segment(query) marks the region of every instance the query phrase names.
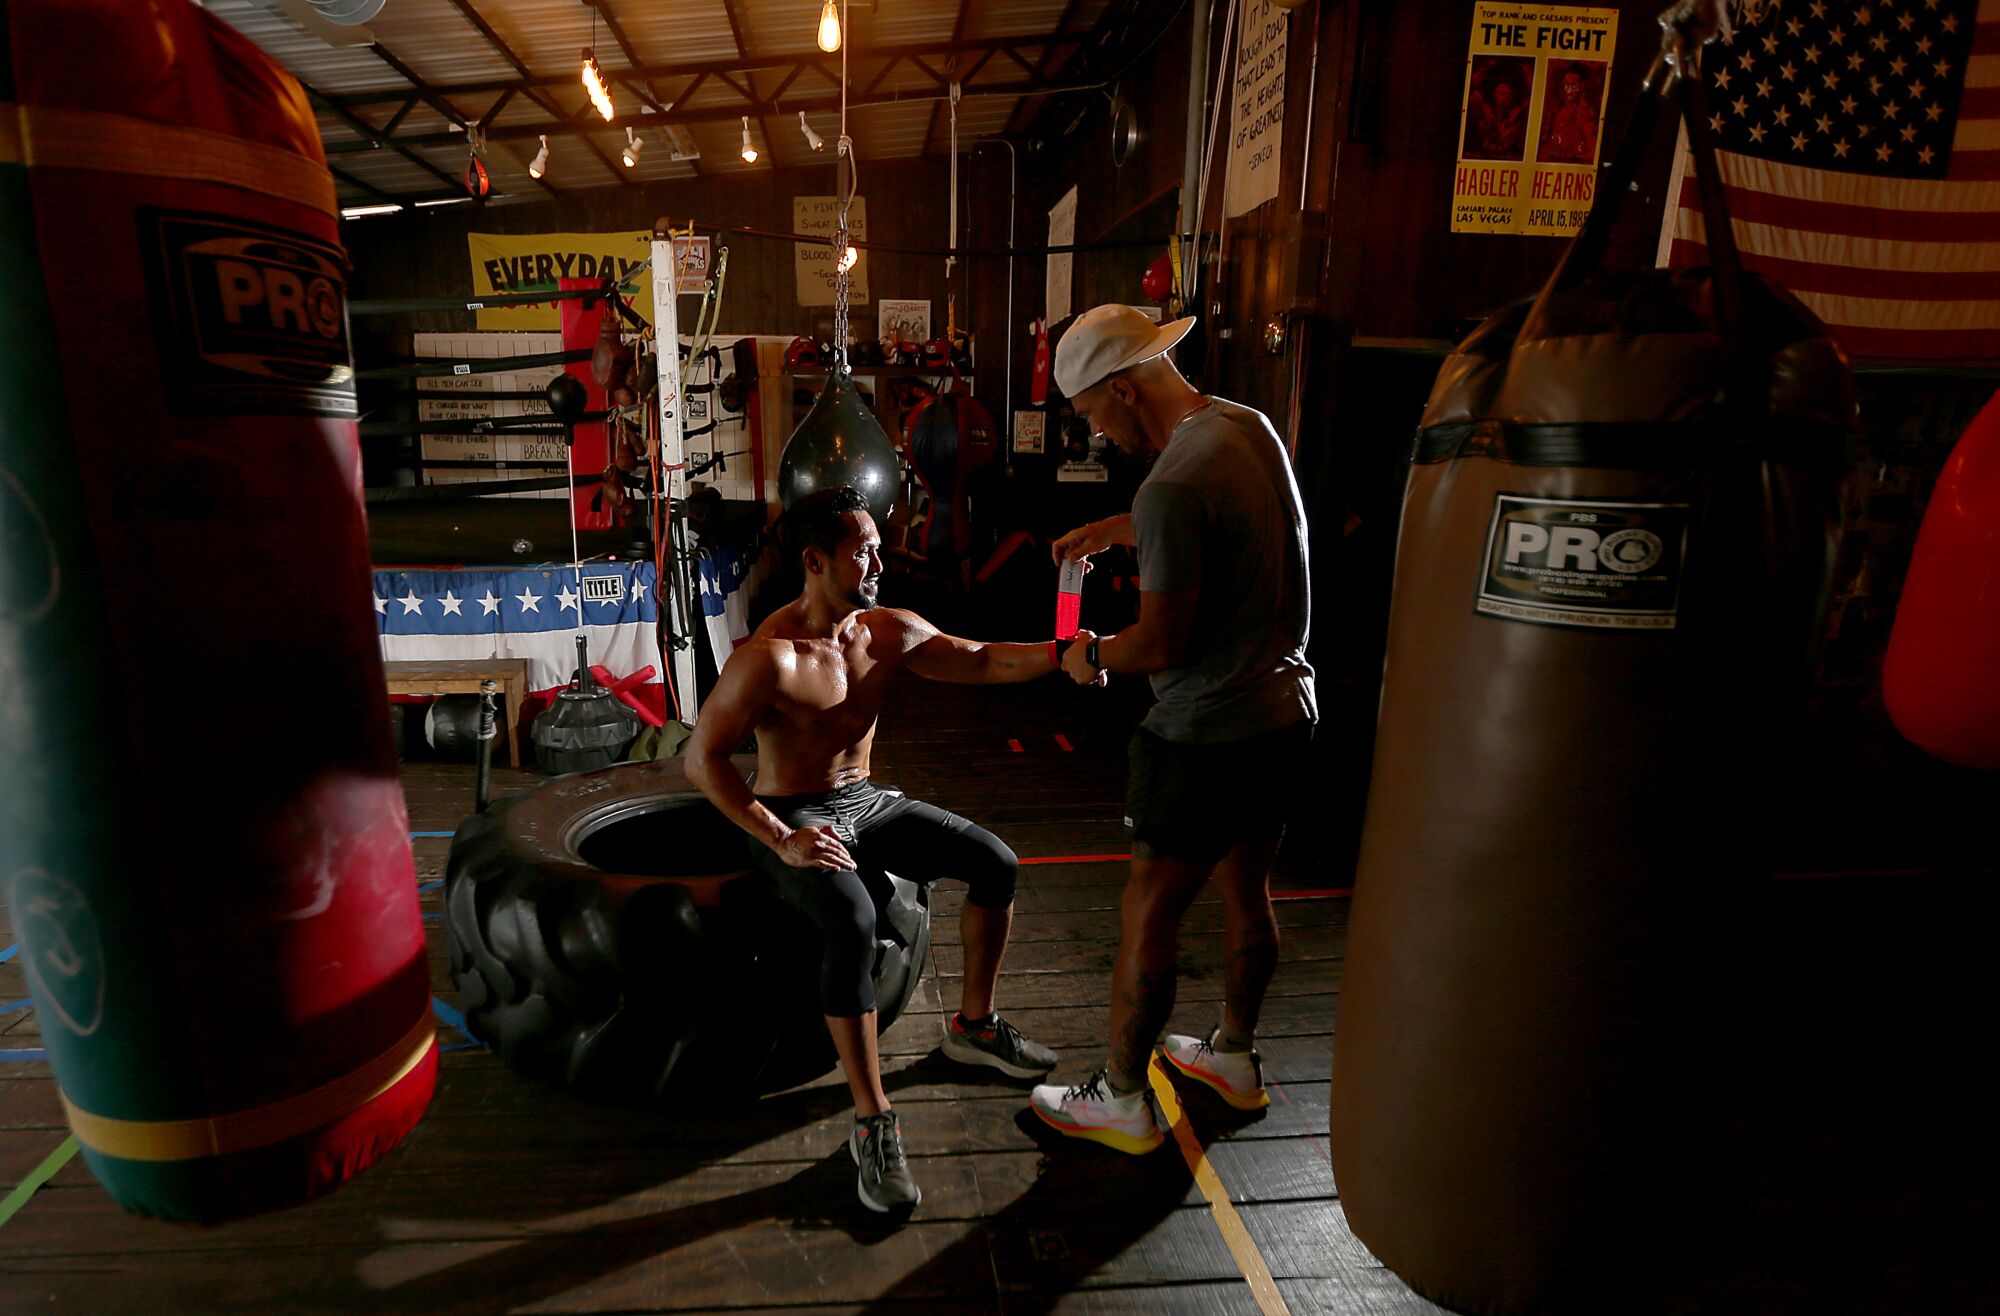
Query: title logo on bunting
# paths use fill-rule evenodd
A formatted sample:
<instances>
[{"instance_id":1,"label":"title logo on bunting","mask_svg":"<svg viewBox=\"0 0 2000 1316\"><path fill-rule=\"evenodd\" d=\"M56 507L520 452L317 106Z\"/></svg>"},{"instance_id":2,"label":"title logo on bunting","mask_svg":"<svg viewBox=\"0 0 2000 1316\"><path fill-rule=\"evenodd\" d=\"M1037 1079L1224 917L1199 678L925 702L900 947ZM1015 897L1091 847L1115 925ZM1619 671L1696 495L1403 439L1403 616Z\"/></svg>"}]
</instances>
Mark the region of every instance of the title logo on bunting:
<instances>
[{"instance_id":1,"label":"title logo on bunting","mask_svg":"<svg viewBox=\"0 0 2000 1316\"><path fill-rule=\"evenodd\" d=\"M1570 236L1582 227L1595 196L1603 114L1616 37L1617 10L1548 4L1482 3L1475 4L1463 96L1460 139L1450 231Z\"/></svg>"},{"instance_id":2,"label":"title logo on bunting","mask_svg":"<svg viewBox=\"0 0 2000 1316\"><path fill-rule=\"evenodd\" d=\"M651 232L620 233L468 234L474 302L484 296L557 291L559 279L599 279L609 275L619 277L621 293L638 313L650 321L651 300L650 283L641 296L643 276L631 277L650 252ZM562 328L558 302L481 309L476 312L479 330L558 331Z\"/></svg>"}]
</instances>

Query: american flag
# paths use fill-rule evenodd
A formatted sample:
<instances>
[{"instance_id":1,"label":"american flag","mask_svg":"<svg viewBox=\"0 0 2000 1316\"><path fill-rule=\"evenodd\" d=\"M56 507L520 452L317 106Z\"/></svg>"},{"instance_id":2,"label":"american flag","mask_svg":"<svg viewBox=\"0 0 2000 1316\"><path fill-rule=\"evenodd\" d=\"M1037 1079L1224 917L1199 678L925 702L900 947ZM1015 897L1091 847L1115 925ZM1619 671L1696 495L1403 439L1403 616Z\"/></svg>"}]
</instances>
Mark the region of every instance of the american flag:
<instances>
[{"instance_id":1,"label":"american flag","mask_svg":"<svg viewBox=\"0 0 2000 1316\"><path fill-rule=\"evenodd\" d=\"M374 604L384 661L517 658L529 660L529 689L540 694L564 687L576 665L574 638L582 628L592 662L620 678L651 665L656 676L634 695L645 700L661 692L658 673L664 668L656 635L657 602L654 593L654 567L649 563L585 563L580 572L569 566L479 570L387 570L374 572Z\"/></svg>"},{"instance_id":2,"label":"american flag","mask_svg":"<svg viewBox=\"0 0 2000 1316\"><path fill-rule=\"evenodd\" d=\"M1766 0L1702 55L1705 92L1733 227L1746 266L1792 291L1827 323L1850 356L1966 363L2000 362L2000 0ZM1662 240L1664 263L1682 267L1709 261L1698 191L1684 151L1677 204L1668 208Z\"/></svg>"},{"instance_id":3,"label":"american flag","mask_svg":"<svg viewBox=\"0 0 2000 1316\"><path fill-rule=\"evenodd\" d=\"M757 552L741 544L729 543L705 548L696 560L700 610L705 620L712 658L718 672L749 634L749 598L762 579Z\"/></svg>"}]
</instances>

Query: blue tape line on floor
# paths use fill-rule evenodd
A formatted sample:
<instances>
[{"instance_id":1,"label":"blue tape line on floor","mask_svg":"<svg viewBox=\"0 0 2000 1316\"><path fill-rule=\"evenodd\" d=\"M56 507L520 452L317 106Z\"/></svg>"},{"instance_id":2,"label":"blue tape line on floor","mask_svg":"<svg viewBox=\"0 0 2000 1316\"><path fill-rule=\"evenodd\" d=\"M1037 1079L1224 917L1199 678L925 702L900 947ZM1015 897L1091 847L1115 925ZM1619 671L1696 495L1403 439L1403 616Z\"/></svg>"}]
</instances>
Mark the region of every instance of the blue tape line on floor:
<instances>
[{"instance_id":1,"label":"blue tape line on floor","mask_svg":"<svg viewBox=\"0 0 2000 1316\"><path fill-rule=\"evenodd\" d=\"M463 1014L453 1007L433 995L432 1002L433 1012L438 1019L471 1040L470 1045L483 1046L471 1033ZM441 1047L441 1051L459 1049L456 1044Z\"/></svg>"},{"instance_id":2,"label":"blue tape line on floor","mask_svg":"<svg viewBox=\"0 0 2000 1316\"><path fill-rule=\"evenodd\" d=\"M449 838L456 833L449 831L412 831L409 835L413 838Z\"/></svg>"},{"instance_id":3,"label":"blue tape line on floor","mask_svg":"<svg viewBox=\"0 0 2000 1316\"><path fill-rule=\"evenodd\" d=\"M420 884L417 889L418 894L422 895L439 888L444 884L444 879L439 878Z\"/></svg>"},{"instance_id":4,"label":"blue tape line on floor","mask_svg":"<svg viewBox=\"0 0 2000 1316\"><path fill-rule=\"evenodd\" d=\"M32 1049L30 1050L0 1050L0 1063L21 1063L47 1060L47 1052L42 1049Z\"/></svg>"},{"instance_id":5,"label":"blue tape line on floor","mask_svg":"<svg viewBox=\"0 0 2000 1316\"><path fill-rule=\"evenodd\" d=\"M0 963L6 963L17 955L20 949L19 943L7 947L3 950L0 950Z\"/></svg>"},{"instance_id":6,"label":"blue tape line on floor","mask_svg":"<svg viewBox=\"0 0 2000 1316\"><path fill-rule=\"evenodd\" d=\"M0 1016L33 1006L32 998L25 998L20 1000L0 1004Z\"/></svg>"}]
</instances>

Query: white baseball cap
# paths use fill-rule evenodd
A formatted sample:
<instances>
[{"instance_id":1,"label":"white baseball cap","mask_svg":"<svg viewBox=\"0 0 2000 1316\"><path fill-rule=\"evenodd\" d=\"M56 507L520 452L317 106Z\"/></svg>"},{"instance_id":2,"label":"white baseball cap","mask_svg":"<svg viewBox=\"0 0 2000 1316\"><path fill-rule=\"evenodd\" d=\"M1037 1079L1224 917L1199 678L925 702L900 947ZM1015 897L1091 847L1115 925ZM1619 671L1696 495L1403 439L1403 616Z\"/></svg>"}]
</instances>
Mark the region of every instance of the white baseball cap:
<instances>
[{"instance_id":1,"label":"white baseball cap","mask_svg":"<svg viewBox=\"0 0 2000 1316\"><path fill-rule=\"evenodd\" d=\"M1054 365L1055 382L1063 394L1072 398L1119 372L1162 355L1175 346L1192 328L1196 318L1189 316L1159 326L1133 306L1106 303L1080 314L1064 334L1057 348Z\"/></svg>"}]
</instances>

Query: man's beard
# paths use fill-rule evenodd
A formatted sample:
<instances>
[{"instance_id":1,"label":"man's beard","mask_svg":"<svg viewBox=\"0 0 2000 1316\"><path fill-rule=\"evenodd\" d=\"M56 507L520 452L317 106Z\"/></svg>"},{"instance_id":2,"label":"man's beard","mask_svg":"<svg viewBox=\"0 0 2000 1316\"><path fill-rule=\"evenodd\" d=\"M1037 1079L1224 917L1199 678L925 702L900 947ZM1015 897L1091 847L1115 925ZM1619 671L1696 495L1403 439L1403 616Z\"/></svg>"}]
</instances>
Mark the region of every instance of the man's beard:
<instances>
[{"instance_id":1,"label":"man's beard","mask_svg":"<svg viewBox=\"0 0 2000 1316\"><path fill-rule=\"evenodd\" d=\"M866 609L874 607L879 596L879 582L863 582L849 597L849 602L860 608Z\"/></svg>"}]
</instances>

